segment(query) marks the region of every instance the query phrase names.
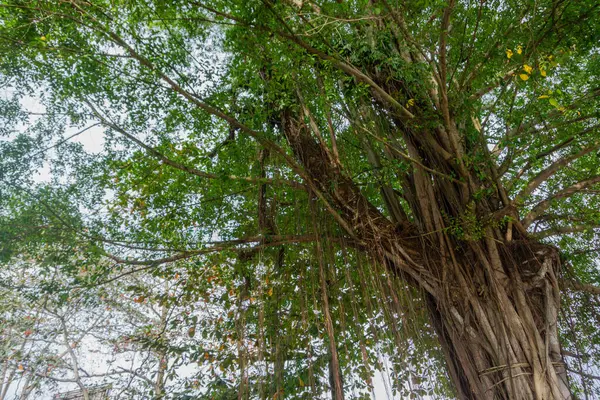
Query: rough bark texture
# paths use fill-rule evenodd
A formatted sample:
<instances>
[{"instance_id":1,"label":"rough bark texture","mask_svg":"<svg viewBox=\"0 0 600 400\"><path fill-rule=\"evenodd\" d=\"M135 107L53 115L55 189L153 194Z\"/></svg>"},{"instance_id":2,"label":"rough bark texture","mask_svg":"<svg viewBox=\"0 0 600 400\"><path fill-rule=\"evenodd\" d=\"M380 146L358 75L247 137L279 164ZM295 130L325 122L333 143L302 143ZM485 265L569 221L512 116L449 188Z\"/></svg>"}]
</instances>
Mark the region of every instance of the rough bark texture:
<instances>
[{"instance_id":1,"label":"rough bark texture","mask_svg":"<svg viewBox=\"0 0 600 400\"><path fill-rule=\"evenodd\" d=\"M410 156L421 163L410 176L400 178L408 183L405 195L415 218L394 224L370 203L330 155L326 148L312 136L307 125L289 111L283 114L282 127L288 142L310 177L312 188L320 192L330 209L337 210L355 237L359 246L378 258L392 271L425 292L432 323L437 332L447 360L449 375L460 399L566 399L571 397L558 339L557 318L560 296L557 278L561 263L556 249L530 241L500 190L495 194L476 201L472 194L483 186L457 158L443 157L444 152L461 154L456 127L435 133L435 138L446 137L438 143L431 132L424 132L419 136L408 132L405 136ZM429 172L428 167L442 173L456 171L466 178L461 182L455 182ZM513 215L515 230L512 222L506 226L494 221L495 215ZM434 149L447 143L448 150Z\"/></svg>"}]
</instances>

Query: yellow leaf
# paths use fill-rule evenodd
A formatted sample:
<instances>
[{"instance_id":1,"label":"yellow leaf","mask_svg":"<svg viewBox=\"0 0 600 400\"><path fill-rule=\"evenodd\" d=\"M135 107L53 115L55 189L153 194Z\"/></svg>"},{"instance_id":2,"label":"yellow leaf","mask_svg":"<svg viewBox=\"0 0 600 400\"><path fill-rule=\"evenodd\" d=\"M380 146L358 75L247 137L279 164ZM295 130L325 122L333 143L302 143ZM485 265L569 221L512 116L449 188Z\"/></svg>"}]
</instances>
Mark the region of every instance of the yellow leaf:
<instances>
[{"instance_id":1,"label":"yellow leaf","mask_svg":"<svg viewBox=\"0 0 600 400\"><path fill-rule=\"evenodd\" d=\"M527 81L529 78L530 77L526 74L520 74L519 76L523 81Z\"/></svg>"},{"instance_id":2,"label":"yellow leaf","mask_svg":"<svg viewBox=\"0 0 600 400\"><path fill-rule=\"evenodd\" d=\"M528 73L526 74L531 74L532 70L533 72L533 67L530 66L526 64L524 64L523 69Z\"/></svg>"},{"instance_id":3,"label":"yellow leaf","mask_svg":"<svg viewBox=\"0 0 600 400\"><path fill-rule=\"evenodd\" d=\"M413 99L409 99L407 102L406 107L408 108L414 106L415 102L415 100Z\"/></svg>"},{"instance_id":4,"label":"yellow leaf","mask_svg":"<svg viewBox=\"0 0 600 400\"><path fill-rule=\"evenodd\" d=\"M547 73L545 70L541 70L540 72L543 77L546 77Z\"/></svg>"},{"instance_id":5,"label":"yellow leaf","mask_svg":"<svg viewBox=\"0 0 600 400\"><path fill-rule=\"evenodd\" d=\"M304 381L300 378L302 377L298 377L299 381L300 387L304 387Z\"/></svg>"},{"instance_id":6,"label":"yellow leaf","mask_svg":"<svg viewBox=\"0 0 600 400\"><path fill-rule=\"evenodd\" d=\"M512 57L513 53L514 52L510 49L507 49L506 52L507 58L510 59Z\"/></svg>"},{"instance_id":7,"label":"yellow leaf","mask_svg":"<svg viewBox=\"0 0 600 400\"><path fill-rule=\"evenodd\" d=\"M273 288L270 288L268 291L268 295L271 296L272 296L273 292Z\"/></svg>"},{"instance_id":8,"label":"yellow leaf","mask_svg":"<svg viewBox=\"0 0 600 400\"><path fill-rule=\"evenodd\" d=\"M546 99L550 97L547 95L542 95L537 98L539 99Z\"/></svg>"},{"instance_id":9,"label":"yellow leaf","mask_svg":"<svg viewBox=\"0 0 600 400\"><path fill-rule=\"evenodd\" d=\"M518 55L522 54L522 46L520 45L518 45L516 49L518 54L520 54Z\"/></svg>"}]
</instances>

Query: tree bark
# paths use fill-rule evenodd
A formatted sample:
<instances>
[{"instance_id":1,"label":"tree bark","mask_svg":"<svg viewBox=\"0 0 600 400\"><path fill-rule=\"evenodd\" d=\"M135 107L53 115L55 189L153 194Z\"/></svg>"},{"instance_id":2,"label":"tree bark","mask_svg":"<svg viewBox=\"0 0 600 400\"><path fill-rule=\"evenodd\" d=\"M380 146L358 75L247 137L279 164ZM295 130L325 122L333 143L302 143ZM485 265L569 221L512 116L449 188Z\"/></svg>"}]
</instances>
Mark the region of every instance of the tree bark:
<instances>
[{"instance_id":1,"label":"tree bark","mask_svg":"<svg viewBox=\"0 0 600 400\"><path fill-rule=\"evenodd\" d=\"M506 268L513 271L506 286L496 282L486 285L484 289L476 283L470 285L467 275L457 277L451 297L428 298L430 316L445 354L450 377L455 385L458 397L464 399L571 399L565 366L562 359L557 328L557 313L560 302L556 273L560 265L558 255L553 248L538 245L534 247L517 245L505 248L506 255L512 255L512 261L505 261Z\"/></svg>"}]
</instances>

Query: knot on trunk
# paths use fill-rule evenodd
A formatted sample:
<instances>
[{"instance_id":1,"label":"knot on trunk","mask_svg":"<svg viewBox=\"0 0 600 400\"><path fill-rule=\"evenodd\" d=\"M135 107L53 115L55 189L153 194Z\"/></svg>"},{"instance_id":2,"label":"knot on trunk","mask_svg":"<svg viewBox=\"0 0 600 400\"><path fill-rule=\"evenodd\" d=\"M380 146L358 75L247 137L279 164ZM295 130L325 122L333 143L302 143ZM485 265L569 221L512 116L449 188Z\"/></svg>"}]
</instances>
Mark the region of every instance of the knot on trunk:
<instances>
[{"instance_id":1,"label":"knot on trunk","mask_svg":"<svg viewBox=\"0 0 600 400\"><path fill-rule=\"evenodd\" d=\"M553 246L525 241L516 241L509 246L509 253L515 265L515 269L526 288L530 290L543 287L546 280L555 286L561 263L558 250Z\"/></svg>"}]
</instances>

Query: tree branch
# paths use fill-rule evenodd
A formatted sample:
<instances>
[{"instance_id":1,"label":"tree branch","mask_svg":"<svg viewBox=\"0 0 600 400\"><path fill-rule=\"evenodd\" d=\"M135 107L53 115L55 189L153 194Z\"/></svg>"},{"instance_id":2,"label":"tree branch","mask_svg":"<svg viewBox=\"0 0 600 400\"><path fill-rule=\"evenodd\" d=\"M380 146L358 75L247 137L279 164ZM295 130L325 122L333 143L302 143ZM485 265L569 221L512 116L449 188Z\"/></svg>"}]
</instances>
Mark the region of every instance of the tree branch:
<instances>
[{"instance_id":1,"label":"tree branch","mask_svg":"<svg viewBox=\"0 0 600 400\"><path fill-rule=\"evenodd\" d=\"M228 241L213 242L211 243L219 244L205 249L191 250L181 252L172 256L150 260L135 260L127 259L107 253L104 255L117 263L135 266L142 266L155 267L160 265L177 261L209 253L231 249L237 245L251 243L260 243L257 248L276 246L289 243L294 243L311 242L317 239L312 235L302 235L298 236L290 235L262 235L259 236ZM331 240L341 240L335 238Z\"/></svg>"},{"instance_id":2,"label":"tree branch","mask_svg":"<svg viewBox=\"0 0 600 400\"><path fill-rule=\"evenodd\" d=\"M124 136L144 149L154 157L161 161L165 164L182 171L199 177L216 180L227 178L233 180L239 180L254 183L284 184L299 189L304 189L304 185L298 182L286 180L267 178L242 177L233 175L223 176L202 171L185 165L175 161L167 157L153 147L146 144L119 126L102 115L88 99L83 99L84 103L86 103L96 117L100 120L102 124L114 130Z\"/></svg>"},{"instance_id":3,"label":"tree branch","mask_svg":"<svg viewBox=\"0 0 600 400\"><path fill-rule=\"evenodd\" d=\"M591 146L585 148L577 153L562 158L556 161L542 171L528 183L528 184L515 198L515 203L520 203L544 182L565 166L573 161L590 153L600 147L600 140L596 140Z\"/></svg>"},{"instance_id":4,"label":"tree branch","mask_svg":"<svg viewBox=\"0 0 600 400\"><path fill-rule=\"evenodd\" d=\"M600 380L600 376L593 375L591 374L585 373L581 371L574 370L568 367L566 367L564 368L570 372L575 373L582 376L587 378L596 380Z\"/></svg>"},{"instance_id":5,"label":"tree branch","mask_svg":"<svg viewBox=\"0 0 600 400\"><path fill-rule=\"evenodd\" d=\"M579 192L579 191L595 184L600 183L600 176L596 176L591 178L581 181L566 188L549 197L536 205L523 219L522 223L525 228L529 227L533 221L541 215L551 206L553 201L568 197Z\"/></svg>"},{"instance_id":6,"label":"tree branch","mask_svg":"<svg viewBox=\"0 0 600 400\"><path fill-rule=\"evenodd\" d=\"M564 278L561 282L563 287L567 287L575 290L589 293L596 296L600 296L600 287L590 284L586 284L571 280L564 280Z\"/></svg>"},{"instance_id":7,"label":"tree branch","mask_svg":"<svg viewBox=\"0 0 600 400\"><path fill-rule=\"evenodd\" d=\"M553 228L549 229L536 233L532 235L538 239L541 239L553 236L565 234L581 233L591 229L598 228L598 225L573 225L575 226L570 226Z\"/></svg>"}]
</instances>

